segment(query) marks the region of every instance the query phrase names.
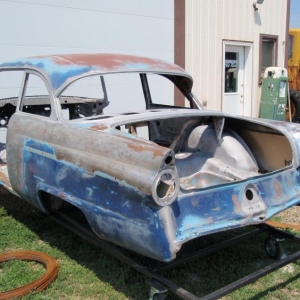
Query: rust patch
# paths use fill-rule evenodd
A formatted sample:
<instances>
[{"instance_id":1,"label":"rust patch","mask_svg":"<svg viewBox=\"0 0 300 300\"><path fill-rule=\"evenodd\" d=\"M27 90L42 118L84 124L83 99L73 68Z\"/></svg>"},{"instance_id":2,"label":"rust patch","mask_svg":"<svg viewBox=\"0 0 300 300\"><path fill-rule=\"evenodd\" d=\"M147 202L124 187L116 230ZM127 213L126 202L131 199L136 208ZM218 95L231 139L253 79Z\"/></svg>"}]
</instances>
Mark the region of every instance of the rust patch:
<instances>
[{"instance_id":1,"label":"rust patch","mask_svg":"<svg viewBox=\"0 0 300 300\"><path fill-rule=\"evenodd\" d=\"M235 194L232 195L232 200L234 204L236 214L237 213L238 213L242 212L241 208L241 204L238 200L238 196Z\"/></svg>"},{"instance_id":2,"label":"rust patch","mask_svg":"<svg viewBox=\"0 0 300 300\"><path fill-rule=\"evenodd\" d=\"M73 157L69 156L62 152L58 150L56 150L56 157L58 161L62 161L73 162Z\"/></svg>"},{"instance_id":3,"label":"rust patch","mask_svg":"<svg viewBox=\"0 0 300 300\"><path fill-rule=\"evenodd\" d=\"M104 131L108 130L108 126L107 125L103 125L99 124L101 125L95 125L89 128L89 130L98 131Z\"/></svg>"},{"instance_id":4,"label":"rust patch","mask_svg":"<svg viewBox=\"0 0 300 300\"><path fill-rule=\"evenodd\" d=\"M277 203L279 200L279 198L283 198L283 194L281 188L281 187L278 181L274 181L274 187L276 194L274 198L274 199Z\"/></svg>"},{"instance_id":5,"label":"rust patch","mask_svg":"<svg viewBox=\"0 0 300 300\"><path fill-rule=\"evenodd\" d=\"M142 64L146 67L152 69L163 69L171 71L184 72L182 68L176 65L166 62L159 60L148 58L135 56L131 55L115 54L95 53L97 54L80 54L60 55L56 55L50 56L53 62L59 65L77 65L93 67L98 67L102 69L121 69L125 67L127 68L131 65L138 65Z\"/></svg>"},{"instance_id":6,"label":"rust patch","mask_svg":"<svg viewBox=\"0 0 300 300\"><path fill-rule=\"evenodd\" d=\"M299 91L300 89L300 67L298 66L288 66L289 82L289 88L292 89Z\"/></svg>"},{"instance_id":7,"label":"rust patch","mask_svg":"<svg viewBox=\"0 0 300 300\"><path fill-rule=\"evenodd\" d=\"M73 157L75 156L71 154L67 154L59 150L56 150L56 156L58 161L62 161L70 163L76 165L76 166L85 170L88 172L92 173L94 172L93 167L94 169L94 166L88 165L81 159L77 157Z\"/></svg>"},{"instance_id":8,"label":"rust patch","mask_svg":"<svg viewBox=\"0 0 300 300\"><path fill-rule=\"evenodd\" d=\"M165 151L164 147L162 150L159 146L154 146L150 144L144 145L140 145L140 143L132 144L134 143L129 143L127 144L128 148L129 148L137 152L148 151L153 153L153 158L159 157L163 157L165 155Z\"/></svg>"},{"instance_id":9,"label":"rust patch","mask_svg":"<svg viewBox=\"0 0 300 300\"><path fill-rule=\"evenodd\" d=\"M65 199L64 200L68 198L68 195L64 194L66 193L61 192L60 191L58 195L61 199Z\"/></svg>"}]
</instances>

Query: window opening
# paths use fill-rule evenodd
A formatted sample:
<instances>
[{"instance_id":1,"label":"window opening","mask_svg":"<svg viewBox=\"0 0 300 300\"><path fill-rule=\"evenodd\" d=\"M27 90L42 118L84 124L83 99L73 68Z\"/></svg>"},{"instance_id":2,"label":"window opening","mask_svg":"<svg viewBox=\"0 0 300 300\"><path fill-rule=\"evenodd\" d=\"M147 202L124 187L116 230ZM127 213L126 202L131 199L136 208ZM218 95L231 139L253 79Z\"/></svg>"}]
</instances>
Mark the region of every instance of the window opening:
<instances>
[{"instance_id":1,"label":"window opening","mask_svg":"<svg viewBox=\"0 0 300 300\"><path fill-rule=\"evenodd\" d=\"M237 75L239 66L238 63L238 53L236 52L225 52L225 77L224 75L225 81L225 93L235 93L239 90L237 90L238 84L238 79Z\"/></svg>"},{"instance_id":2,"label":"window opening","mask_svg":"<svg viewBox=\"0 0 300 300\"><path fill-rule=\"evenodd\" d=\"M278 38L277 37L269 36L265 36L261 35L260 52L260 64L259 73L260 71L259 78L259 84L262 84L262 81L266 68L274 66L278 65L277 64L277 42Z\"/></svg>"},{"instance_id":3,"label":"window opening","mask_svg":"<svg viewBox=\"0 0 300 300\"><path fill-rule=\"evenodd\" d=\"M25 78L25 82L24 89L19 110L28 113L48 117L50 117L51 113L51 107L50 98L47 87L44 82L38 75L26 73Z\"/></svg>"}]
</instances>

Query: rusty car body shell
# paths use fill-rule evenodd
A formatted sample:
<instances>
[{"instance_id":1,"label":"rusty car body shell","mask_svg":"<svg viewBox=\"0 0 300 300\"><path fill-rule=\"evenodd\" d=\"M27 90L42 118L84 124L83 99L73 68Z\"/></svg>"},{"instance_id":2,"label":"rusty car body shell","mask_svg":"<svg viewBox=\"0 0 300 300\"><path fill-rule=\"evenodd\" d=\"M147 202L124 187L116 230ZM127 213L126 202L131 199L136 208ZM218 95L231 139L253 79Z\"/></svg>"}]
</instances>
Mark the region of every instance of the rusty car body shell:
<instances>
[{"instance_id":1,"label":"rusty car body shell","mask_svg":"<svg viewBox=\"0 0 300 300\"><path fill-rule=\"evenodd\" d=\"M299 154L300 150L300 127L296 124L234 116L215 111L203 110L192 94L192 78L181 68L173 64L158 60L118 54L54 55L15 60L0 64L0 72L19 70L36 74L46 83L52 107L49 118L20 111L21 92L17 100L16 111L10 118L7 127L6 160L0 167L1 184L7 189L47 214L51 212L45 204L45 199L59 199L81 210L94 232L101 238L155 259L163 261L171 261L184 243L192 239L220 231L264 222L275 214L300 202ZM190 100L192 108L162 107L154 106L148 101L146 110L127 114L102 115L66 121L62 120L59 97L71 83L91 75L101 75L110 73L133 73L144 74L153 73L167 77ZM120 125L134 125L146 122L154 138L149 140L118 129ZM156 141L168 135L172 137L168 146ZM269 156L269 151L274 151L274 158ZM274 142L279 150L272 146Z\"/></svg>"}]
</instances>

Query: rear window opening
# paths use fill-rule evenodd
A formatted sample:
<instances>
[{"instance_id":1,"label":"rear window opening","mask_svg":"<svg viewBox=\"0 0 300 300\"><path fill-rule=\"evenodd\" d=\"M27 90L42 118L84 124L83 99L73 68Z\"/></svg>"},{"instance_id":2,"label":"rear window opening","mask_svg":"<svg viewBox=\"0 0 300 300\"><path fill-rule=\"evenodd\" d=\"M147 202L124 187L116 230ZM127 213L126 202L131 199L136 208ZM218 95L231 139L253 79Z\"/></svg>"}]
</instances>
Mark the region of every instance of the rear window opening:
<instances>
[{"instance_id":1,"label":"rear window opening","mask_svg":"<svg viewBox=\"0 0 300 300\"><path fill-rule=\"evenodd\" d=\"M173 82L174 78L160 74L144 73L136 73L118 73L89 76L73 82L62 91L59 97L61 103L62 115L62 119L69 120L83 118L88 118L103 114L107 115L122 114L126 115L135 114L141 111L155 109L178 108L196 108L191 99L187 99L186 97ZM182 89L187 88L183 78L180 83Z\"/></svg>"}]
</instances>

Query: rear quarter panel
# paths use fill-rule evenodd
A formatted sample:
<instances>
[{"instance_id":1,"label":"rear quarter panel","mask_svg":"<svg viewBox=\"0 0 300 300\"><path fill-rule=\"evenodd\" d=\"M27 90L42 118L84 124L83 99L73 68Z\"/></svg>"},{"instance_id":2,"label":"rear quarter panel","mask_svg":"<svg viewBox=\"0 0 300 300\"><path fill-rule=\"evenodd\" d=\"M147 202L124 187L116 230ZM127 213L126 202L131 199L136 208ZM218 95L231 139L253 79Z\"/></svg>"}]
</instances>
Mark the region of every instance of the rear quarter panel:
<instances>
[{"instance_id":1,"label":"rear quarter panel","mask_svg":"<svg viewBox=\"0 0 300 300\"><path fill-rule=\"evenodd\" d=\"M13 189L25 200L39 209L44 211L39 192L43 191L56 196L78 207L85 215L93 230L103 238L146 255L158 258L165 256L169 259L172 254L162 225L156 214L159 208L155 206L151 198L151 184L159 169L162 161L169 149L141 140L136 140L132 137L123 135L114 129L112 133L106 128L99 126L84 128L56 122L39 117L17 113L11 118L8 129L7 148L8 171Z\"/></svg>"}]
</instances>

